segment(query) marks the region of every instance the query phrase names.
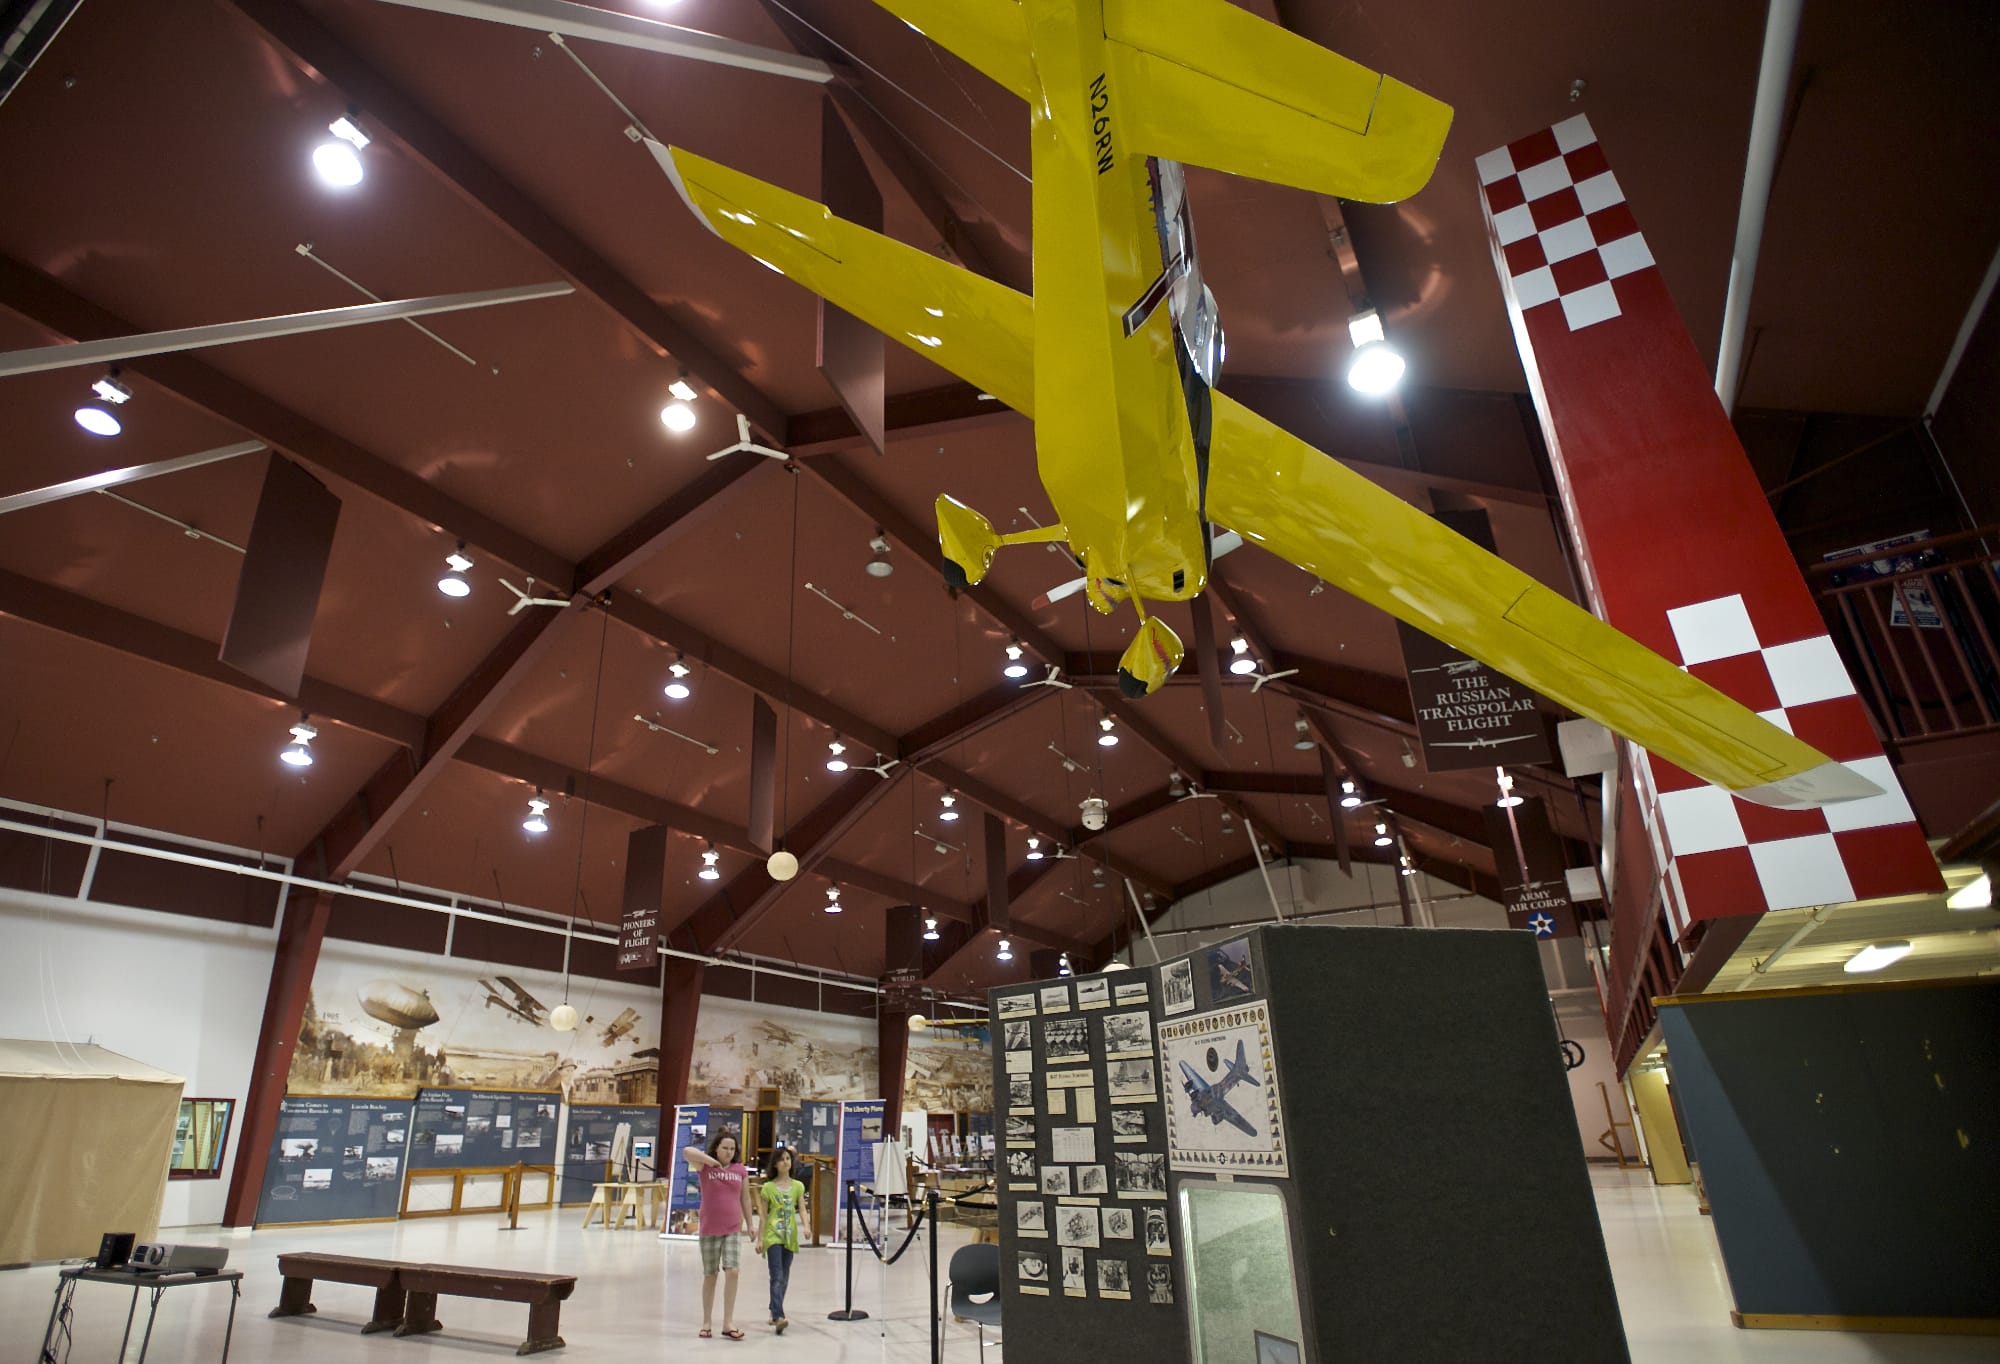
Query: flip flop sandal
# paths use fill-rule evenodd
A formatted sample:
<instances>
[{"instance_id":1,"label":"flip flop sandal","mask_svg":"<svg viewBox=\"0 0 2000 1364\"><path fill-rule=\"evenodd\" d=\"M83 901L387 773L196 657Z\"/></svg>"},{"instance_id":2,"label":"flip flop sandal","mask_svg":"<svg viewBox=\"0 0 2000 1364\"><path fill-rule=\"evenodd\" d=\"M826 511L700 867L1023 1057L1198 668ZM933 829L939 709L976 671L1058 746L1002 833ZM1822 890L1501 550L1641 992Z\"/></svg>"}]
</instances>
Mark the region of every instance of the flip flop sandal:
<instances>
[{"instance_id":1,"label":"flip flop sandal","mask_svg":"<svg viewBox=\"0 0 2000 1364\"><path fill-rule=\"evenodd\" d=\"M775 1330L777 1334L783 1334L789 1323L787 1319L781 1318L775 1322Z\"/></svg>"},{"instance_id":2,"label":"flip flop sandal","mask_svg":"<svg viewBox=\"0 0 2000 1364\"><path fill-rule=\"evenodd\" d=\"M739 1329L733 1328L727 1328L721 1333L724 1337L733 1341L741 1341L745 1339L745 1333Z\"/></svg>"},{"instance_id":3,"label":"flip flop sandal","mask_svg":"<svg viewBox=\"0 0 2000 1364\"><path fill-rule=\"evenodd\" d=\"M698 1338L705 1339L712 1338L712 1331L708 1328L702 1328L698 1333Z\"/></svg>"}]
</instances>

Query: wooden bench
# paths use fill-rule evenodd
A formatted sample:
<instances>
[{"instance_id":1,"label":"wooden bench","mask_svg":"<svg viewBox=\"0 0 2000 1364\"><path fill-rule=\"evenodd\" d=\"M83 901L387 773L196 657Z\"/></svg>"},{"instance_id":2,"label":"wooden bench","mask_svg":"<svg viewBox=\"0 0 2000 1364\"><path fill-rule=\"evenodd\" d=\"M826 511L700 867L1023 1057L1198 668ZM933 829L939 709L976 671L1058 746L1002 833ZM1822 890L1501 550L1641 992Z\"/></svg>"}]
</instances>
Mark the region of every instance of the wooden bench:
<instances>
[{"instance_id":1,"label":"wooden bench","mask_svg":"<svg viewBox=\"0 0 2000 1364\"><path fill-rule=\"evenodd\" d=\"M422 1334L442 1329L435 1315L438 1295L527 1303L530 1309L527 1337L516 1351L519 1356L563 1347L564 1342L559 1333L560 1305L575 1291L575 1276L520 1271L466 1268L427 1264L402 1266L398 1279L407 1299L403 1322L395 1329L398 1337Z\"/></svg>"},{"instance_id":2,"label":"wooden bench","mask_svg":"<svg viewBox=\"0 0 2000 1364\"><path fill-rule=\"evenodd\" d=\"M364 1335L400 1327L405 1317L405 1293L398 1276L405 1266L398 1262L337 1254L289 1253L278 1256L278 1266L283 1279L279 1305L268 1314L274 1318L315 1313L317 1309L310 1299L315 1279L373 1287L377 1290L371 1320L361 1328Z\"/></svg>"},{"instance_id":3,"label":"wooden bench","mask_svg":"<svg viewBox=\"0 0 2000 1364\"><path fill-rule=\"evenodd\" d=\"M393 1329L397 1337L419 1335L441 1330L435 1306L440 1295L526 1303L530 1309L527 1337L515 1352L521 1356L564 1346L559 1330L560 1305L575 1291L575 1276L404 1262L331 1254L301 1252L281 1254L277 1262L283 1281L279 1306L268 1313L272 1318L316 1313L310 1297L315 1279L377 1288L373 1313L362 1334Z\"/></svg>"}]
</instances>

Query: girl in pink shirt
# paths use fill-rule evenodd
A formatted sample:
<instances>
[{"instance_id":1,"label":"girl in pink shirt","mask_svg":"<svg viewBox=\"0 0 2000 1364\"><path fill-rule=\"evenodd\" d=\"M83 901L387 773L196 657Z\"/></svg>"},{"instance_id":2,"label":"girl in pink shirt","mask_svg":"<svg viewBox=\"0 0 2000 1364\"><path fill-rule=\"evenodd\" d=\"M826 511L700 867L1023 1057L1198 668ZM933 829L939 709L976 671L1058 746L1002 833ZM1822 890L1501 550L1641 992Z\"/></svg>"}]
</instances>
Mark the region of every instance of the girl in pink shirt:
<instances>
[{"instance_id":1,"label":"girl in pink shirt","mask_svg":"<svg viewBox=\"0 0 2000 1364\"><path fill-rule=\"evenodd\" d=\"M754 1234L755 1209L749 1194L748 1171L738 1160L739 1141L734 1129L722 1129L712 1136L706 1151L690 1145L682 1153L700 1181L699 1241L704 1271L702 1290L703 1320L699 1336L710 1339L717 1274L725 1274L723 1337L736 1341L744 1340L744 1333L734 1325L734 1307L738 1288L739 1238Z\"/></svg>"}]
</instances>

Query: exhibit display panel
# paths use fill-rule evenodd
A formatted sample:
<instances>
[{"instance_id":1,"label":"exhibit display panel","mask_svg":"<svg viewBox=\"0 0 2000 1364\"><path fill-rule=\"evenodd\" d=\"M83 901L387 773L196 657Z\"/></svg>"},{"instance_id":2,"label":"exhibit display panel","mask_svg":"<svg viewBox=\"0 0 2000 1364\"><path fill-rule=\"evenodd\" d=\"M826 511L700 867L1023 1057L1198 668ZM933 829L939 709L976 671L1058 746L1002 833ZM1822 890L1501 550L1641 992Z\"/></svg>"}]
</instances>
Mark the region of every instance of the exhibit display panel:
<instances>
[{"instance_id":1,"label":"exhibit display panel","mask_svg":"<svg viewBox=\"0 0 2000 1364\"><path fill-rule=\"evenodd\" d=\"M2000 1216L2000 1173L1988 1137L2000 1124L2000 983L1984 979L1777 990L1659 1000L1674 1088L1713 1216L1714 1229L1741 1325L1856 1329L2000 1331Z\"/></svg>"},{"instance_id":2,"label":"exhibit display panel","mask_svg":"<svg viewBox=\"0 0 2000 1364\"><path fill-rule=\"evenodd\" d=\"M555 1164L560 1092L461 1089L424 1089L418 1095L412 1120L410 1164L418 1168L497 1167L520 1161L535 1165Z\"/></svg>"},{"instance_id":3,"label":"exhibit display panel","mask_svg":"<svg viewBox=\"0 0 2000 1364\"><path fill-rule=\"evenodd\" d=\"M659 1106L573 1105L566 1111L560 1201L566 1204L589 1203L596 1183L619 1179L651 1181L671 1172L658 1153ZM619 1127L627 1129L623 1163L617 1162Z\"/></svg>"},{"instance_id":4,"label":"exhibit display panel","mask_svg":"<svg viewBox=\"0 0 2000 1364\"><path fill-rule=\"evenodd\" d=\"M338 1222L391 1219L398 1215L411 1148L411 1103L406 1100L337 1096L291 1096L282 1100L268 1157L255 1222L260 1225Z\"/></svg>"}]
</instances>

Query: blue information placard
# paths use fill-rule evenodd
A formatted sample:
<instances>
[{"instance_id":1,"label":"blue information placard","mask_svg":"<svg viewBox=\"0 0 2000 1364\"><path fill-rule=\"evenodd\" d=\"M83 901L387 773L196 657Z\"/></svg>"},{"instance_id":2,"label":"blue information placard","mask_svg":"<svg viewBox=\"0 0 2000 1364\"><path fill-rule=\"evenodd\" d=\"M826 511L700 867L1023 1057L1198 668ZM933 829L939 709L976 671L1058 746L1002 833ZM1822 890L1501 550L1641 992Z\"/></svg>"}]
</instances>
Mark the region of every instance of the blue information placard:
<instances>
[{"instance_id":1,"label":"blue information placard","mask_svg":"<svg viewBox=\"0 0 2000 1364\"><path fill-rule=\"evenodd\" d=\"M653 1180L657 1169L668 1169L658 1150L659 1107L655 1105L573 1105L568 1108L562 1172L561 1201L566 1204L589 1203L595 1183L615 1179ZM611 1167L618 1126L628 1126L630 1141L622 1168Z\"/></svg>"},{"instance_id":2,"label":"blue information placard","mask_svg":"<svg viewBox=\"0 0 2000 1364\"><path fill-rule=\"evenodd\" d=\"M396 1218L398 1213L408 1150L412 1103L406 1099L298 1096L283 1098L268 1159L265 1186L260 1194L256 1222L260 1225Z\"/></svg>"},{"instance_id":3,"label":"blue information placard","mask_svg":"<svg viewBox=\"0 0 2000 1364\"><path fill-rule=\"evenodd\" d=\"M872 1186L875 1174L875 1148L885 1136L886 1100L845 1101L841 1107L840 1145L838 1167L843 1203L847 1196L846 1191L855 1184Z\"/></svg>"}]
</instances>

